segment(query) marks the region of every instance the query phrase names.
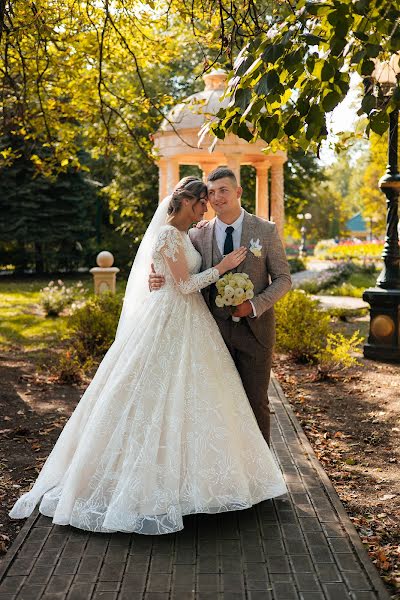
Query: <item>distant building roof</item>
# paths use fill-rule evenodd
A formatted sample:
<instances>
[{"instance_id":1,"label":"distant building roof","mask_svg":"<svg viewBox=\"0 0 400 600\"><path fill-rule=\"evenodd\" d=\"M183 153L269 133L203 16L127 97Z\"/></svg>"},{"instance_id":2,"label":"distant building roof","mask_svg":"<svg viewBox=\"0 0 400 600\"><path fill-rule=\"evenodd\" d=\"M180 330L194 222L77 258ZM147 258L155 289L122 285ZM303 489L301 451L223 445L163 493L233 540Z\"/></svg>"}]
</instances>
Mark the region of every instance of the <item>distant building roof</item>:
<instances>
[{"instance_id":1,"label":"distant building roof","mask_svg":"<svg viewBox=\"0 0 400 600\"><path fill-rule=\"evenodd\" d=\"M357 213L357 214L350 218L346 223L346 229L354 233L359 232L364 232L364 234L367 230L367 227L364 219L361 214L362 213Z\"/></svg>"}]
</instances>

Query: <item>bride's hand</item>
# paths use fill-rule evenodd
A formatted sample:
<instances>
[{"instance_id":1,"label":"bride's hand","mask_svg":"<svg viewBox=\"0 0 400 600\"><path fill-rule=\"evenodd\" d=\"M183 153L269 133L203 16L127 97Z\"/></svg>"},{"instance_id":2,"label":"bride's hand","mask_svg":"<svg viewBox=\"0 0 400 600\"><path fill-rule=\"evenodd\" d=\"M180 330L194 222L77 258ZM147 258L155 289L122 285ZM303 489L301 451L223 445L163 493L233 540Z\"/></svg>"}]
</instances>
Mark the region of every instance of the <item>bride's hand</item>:
<instances>
[{"instance_id":1,"label":"bride's hand","mask_svg":"<svg viewBox=\"0 0 400 600\"><path fill-rule=\"evenodd\" d=\"M216 265L216 267L221 275L232 269L236 267L245 259L247 252L247 247L241 247L237 250L235 250L224 257L220 263Z\"/></svg>"},{"instance_id":2,"label":"bride's hand","mask_svg":"<svg viewBox=\"0 0 400 600\"><path fill-rule=\"evenodd\" d=\"M152 265L151 263L151 273L149 274L148 283L150 292L155 291L162 288L165 283L165 277L161 275L156 274L153 263Z\"/></svg>"},{"instance_id":3,"label":"bride's hand","mask_svg":"<svg viewBox=\"0 0 400 600\"><path fill-rule=\"evenodd\" d=\"M209 223L209 221L207 220L202 220L198 222L194 227L200 229L204 227L205 225Z\"/></svg>"}]
</instances>

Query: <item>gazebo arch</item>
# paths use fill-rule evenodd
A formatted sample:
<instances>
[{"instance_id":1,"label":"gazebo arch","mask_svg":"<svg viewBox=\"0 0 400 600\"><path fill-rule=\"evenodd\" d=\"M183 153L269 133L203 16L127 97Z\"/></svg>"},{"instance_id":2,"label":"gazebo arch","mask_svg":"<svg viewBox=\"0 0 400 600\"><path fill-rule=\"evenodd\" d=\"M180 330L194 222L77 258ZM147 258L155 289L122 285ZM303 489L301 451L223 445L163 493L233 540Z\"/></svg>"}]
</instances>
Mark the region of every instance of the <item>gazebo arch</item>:
<instances>
[{"instance_id":1,"label":"gazebo arch","mask_svg":"<svg viewBox=\"0 0 400 600\"><path fill-rule=\"evenodd\" d=\"M213 141L209 135L204 138L200 147L198 133L207 119L212 119L221 107L226 106L230 99L220 100L225 88L227 74L222 70L215 70L203 75L205 86L204 90L190 96L171 110L159 129L153 136L155 152L159 167L159 200L168 195L179 179L179 165L196 165L202 170L204 181L213 169L225 165L233 170L240 183L240 165L252 165L256 171L256 215L274 221L283 240L284 212L283 164L288 159L285 151L267 154L261 152L266 143L259 139L254 143L250 143L230 133L224 140L218 140L212 153L208 149ZM210 210L206 216L210 218L214 215Z\"/></svg>"}]
</instances>

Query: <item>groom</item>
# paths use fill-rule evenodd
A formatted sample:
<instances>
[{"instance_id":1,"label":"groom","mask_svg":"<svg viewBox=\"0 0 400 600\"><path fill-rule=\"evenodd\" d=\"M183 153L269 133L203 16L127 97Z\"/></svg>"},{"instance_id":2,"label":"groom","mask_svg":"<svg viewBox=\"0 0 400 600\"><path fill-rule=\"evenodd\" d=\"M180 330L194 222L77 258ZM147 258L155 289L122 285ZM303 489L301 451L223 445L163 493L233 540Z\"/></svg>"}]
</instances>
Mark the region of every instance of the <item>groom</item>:
<instances>
[{"instance_id":1,"label":"groom","mask_svg":"<svg viewBox=\"0 0 400 600\"><path fill-rule=\"evenodd\" d=\"M207 181L208 199L216 214L215 218L200 227L189 230L190 239L202 257L201 272L219 263L224 255L244 245L248 250L245 260L237 267L236 271L247 273L254 285L254 299L246 301L235 309L234 315L242 318L239 322L234 322L228 307L218 308L214 302L218 293L215 284L202 290L204 298L219 328L239 372L247 395L261 431L266 441L270 445L270 417L268 393L273 347L275 340L275 327L273 305L291 288L291 277L284 249L278 234L275 224L248 213L240 205L242 189L238 184L233 171L227 168L217 168L209 174ZM158 289L165 283L162 276L151 274L150 285L152 290Z\"/></svg>"}]
</instances>

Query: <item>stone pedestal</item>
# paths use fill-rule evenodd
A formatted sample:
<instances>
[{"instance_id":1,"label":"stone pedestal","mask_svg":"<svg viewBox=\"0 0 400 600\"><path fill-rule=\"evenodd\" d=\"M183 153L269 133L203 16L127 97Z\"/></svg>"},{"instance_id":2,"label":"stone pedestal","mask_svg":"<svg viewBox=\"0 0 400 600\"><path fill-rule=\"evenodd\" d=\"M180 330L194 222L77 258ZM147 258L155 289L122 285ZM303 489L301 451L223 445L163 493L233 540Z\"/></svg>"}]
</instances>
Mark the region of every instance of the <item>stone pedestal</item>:
<instances>
[{"instance_id":1,"label":"stone pedestal","mask_svg":"<svg viewBox=\"0 0 400 600\"><path fill-rule=\"evenodd\" d=\"M103 251L98 254L96 261L98 266L90 269L90 273L92 273L94 280L94 289L96 295L104 292L110 292L115 294L116 288L116 275L120 270L119 268L113 267L114 259L113 255L107 251Z\"/></svg>"}]
</instances>

